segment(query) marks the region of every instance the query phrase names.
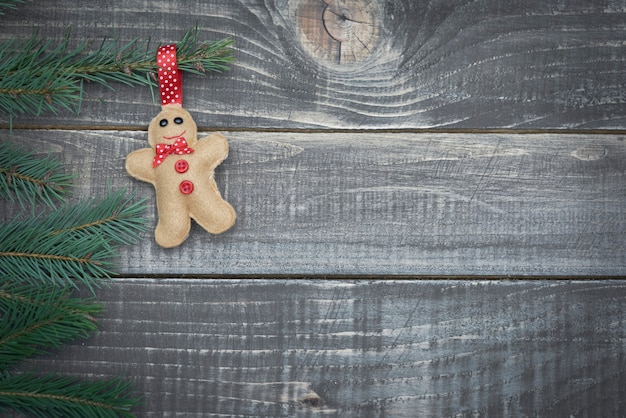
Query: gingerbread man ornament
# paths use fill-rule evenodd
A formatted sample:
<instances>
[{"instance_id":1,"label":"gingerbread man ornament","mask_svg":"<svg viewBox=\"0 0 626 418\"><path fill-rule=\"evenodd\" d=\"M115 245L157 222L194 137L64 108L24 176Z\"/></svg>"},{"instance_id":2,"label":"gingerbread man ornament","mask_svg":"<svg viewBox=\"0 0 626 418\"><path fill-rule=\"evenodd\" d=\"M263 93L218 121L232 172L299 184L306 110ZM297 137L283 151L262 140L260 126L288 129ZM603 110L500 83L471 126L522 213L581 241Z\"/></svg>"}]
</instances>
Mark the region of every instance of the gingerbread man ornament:
<instances>
[{"instance_id":1,"label":"gingerbread man ornament","mask_svg":"<svg viewBox=\"0 0 626 418\"><path fill-rule=\"evenodd\" d=\"M197 134L197 127L190 114L182 108L182 78L176 63L176 45L168 45L158 48L157 59L162 107L161 112L150 122L148 130L148 140L151 147L137 150L126 156L126 170L133 177L150 183L155 187L158 216L158 222L155 232L155 240L161 247L170 248L180 245L189 235L192 218L209 233L218 234L224 232L235 224L236 214L231 205L222 198L214 179L214 169L228 156L228 144L224 135L214 133L198 141Z\"/></svg>"}]
</instances>

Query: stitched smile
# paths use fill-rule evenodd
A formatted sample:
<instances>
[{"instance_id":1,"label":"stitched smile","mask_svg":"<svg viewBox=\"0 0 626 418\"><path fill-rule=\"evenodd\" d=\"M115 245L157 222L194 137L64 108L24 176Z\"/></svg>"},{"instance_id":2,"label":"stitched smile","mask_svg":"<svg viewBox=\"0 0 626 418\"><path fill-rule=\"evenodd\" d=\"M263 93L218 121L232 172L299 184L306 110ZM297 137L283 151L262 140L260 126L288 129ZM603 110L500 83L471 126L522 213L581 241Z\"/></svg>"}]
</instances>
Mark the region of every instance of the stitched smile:
<instances>
[{"instance_id":1,"label":"stitched smile","mask_svg":"<svg viewBox=\"0 0 626 418\"><path fill-rule=\"evenodd\" d=\"M185 129L181 134L172 136L170 137L163 136L164 139L169 140L170 140L182 137L185 135L186 131Z\"/></svg>"}]
</instances>

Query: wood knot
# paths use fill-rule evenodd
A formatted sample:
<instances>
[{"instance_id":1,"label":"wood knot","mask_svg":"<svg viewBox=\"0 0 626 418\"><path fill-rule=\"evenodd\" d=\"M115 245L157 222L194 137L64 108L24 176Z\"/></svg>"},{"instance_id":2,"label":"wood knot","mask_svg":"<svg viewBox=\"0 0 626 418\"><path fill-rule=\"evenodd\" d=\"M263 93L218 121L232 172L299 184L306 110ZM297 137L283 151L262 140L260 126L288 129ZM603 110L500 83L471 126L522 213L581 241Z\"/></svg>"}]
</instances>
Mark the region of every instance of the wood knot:
<instances>
[{"instance_id":1,"label":"wood knot","mask_svg":"<svg viewBox=\"0 0 626 418\"><path fill-rule=\"evenodd\" d=\"M323 406L324 402L322 398L320 397L315 393L311 393L300 399L300 402L310 407L314 408L318 408L322 406Z\"/></svg>"},{"instance_id":2,"label":"wood knot","mask_svg":"<svg viewBox=\"0 0 626 418\"><path fill-rule=\"evenodd\" d=\"M351 64L364 60L375 50L379 35L380 10L377 3L370 0L303 0L296 13L298 29L301 41L310 54L317 58L337 64Z\"/></svg>"}]
</instances>

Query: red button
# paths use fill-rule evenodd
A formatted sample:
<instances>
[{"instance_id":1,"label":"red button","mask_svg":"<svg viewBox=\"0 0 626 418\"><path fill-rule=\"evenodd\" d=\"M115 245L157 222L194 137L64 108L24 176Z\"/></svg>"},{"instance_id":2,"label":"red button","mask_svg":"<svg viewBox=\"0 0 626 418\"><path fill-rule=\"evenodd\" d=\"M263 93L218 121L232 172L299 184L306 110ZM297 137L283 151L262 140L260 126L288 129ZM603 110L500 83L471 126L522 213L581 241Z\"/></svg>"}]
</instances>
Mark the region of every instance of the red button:
<instances>
[{"instance_id":1,"label":"red button","mask_svg":"<svg viewBox=\"0 0 626 418\"><path fill-rule=\"evenodd\" d=\"M191 193L193 192L194 186L192 182L187 180L184 181L179 184L179 188L181 193L186 195Z\"/></svg>"},{"instance_id":2,"label":"red button","mask_svg":"<svg viewBox=\"0 0 626 418\"><path fill-rule=\"evenodd\" d=\"M179 173L184 173L188 170L189 166L188 162L185 160L181 160L183 159L176 161L175 166L175 170Z\"/></svg>"}]
</instances>

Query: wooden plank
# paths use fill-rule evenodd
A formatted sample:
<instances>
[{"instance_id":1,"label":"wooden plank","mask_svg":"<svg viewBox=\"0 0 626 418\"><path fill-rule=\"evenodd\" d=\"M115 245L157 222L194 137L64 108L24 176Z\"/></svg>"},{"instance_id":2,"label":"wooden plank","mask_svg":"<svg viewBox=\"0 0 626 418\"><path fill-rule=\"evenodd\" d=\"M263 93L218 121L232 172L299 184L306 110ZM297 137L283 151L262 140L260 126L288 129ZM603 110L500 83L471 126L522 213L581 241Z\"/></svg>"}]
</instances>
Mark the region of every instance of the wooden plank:
<instances>
[{"instance_id":1,"label":"wooden plank","mask_svg":"<svg viewBox=\"0 0 626 418\"><path fill-rule=\"evenodd\" d=\"M373 132L357 134L315 134L230 132L230 157L215 171L219 188L238 213L237 225L223 235L212 236L194 225L188 240L179 248L164 250L154 245L151 231L140 244L127 249L119 260L119 269L122 274L267 275L384 275L577 276L626 275L626 143L621 135L539 134L535 135L485 134L385 134ZM113 188L129 187L148 200L147 216L155 223L155 200L152 185L133 180L124 172L124 158L130 151L147 146L146 132L108 131L14 131L13 139L43 153L51 151L78 175L77 196L103 195L109 182ZM16 207L5 211L5 218L16 213Z\"/></svg>"},{"instance_id":2,"label":"wooden plank","mask_svg":"<svg viewBox=\"0 0 626 418\"><path fill-rule=\"evenodd\" d=\"M361 0L328 1L316 0L288 1L230 0L170 2L166 0L111 2L84 0L78 8L71 2L44 0L27 3L5 15L0 39L30 36L36 27L44 38L62 37L71 25L74 40L90 39L98 46L103 36L117 36L121 43L137 38L153 40L153 45L176 41L197 22L203 39L235 38L237 62L229 73L204 78L191 76L185 78L185 106L197 114L200 127L235 128L321 128L325 129L412 128L480 129L499 128L534 129L626 129L626 111L626 9L622 0L596 0L580 2L549 0L516 2L495 0L450 2L446 0L419 2L412 0L371 1ZM88 84L80 117L62 111L59 116L19 117L14 123L35 125L144 126L158 112L149 90L115 86L116 92Z\"/></svg>"},{"instance_id":3,"label":"wooden plank","mask_svg":"<svg viewBox=\"0 0 626 418\"><path fill-rule=\"evenodd\" d=\"M134 412L139 416L244 416L431 417L454 416L626 416L626 281L365 281L243 280L163 280L119 279L97 295L107 308L99 333L56 354L31 361L25 368L60 372L87 378L127 374L145 400Z\"/></svg>"}]
</instances>

